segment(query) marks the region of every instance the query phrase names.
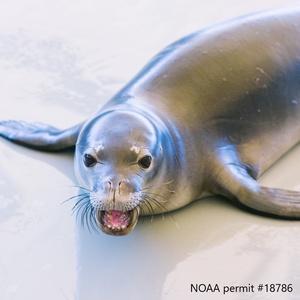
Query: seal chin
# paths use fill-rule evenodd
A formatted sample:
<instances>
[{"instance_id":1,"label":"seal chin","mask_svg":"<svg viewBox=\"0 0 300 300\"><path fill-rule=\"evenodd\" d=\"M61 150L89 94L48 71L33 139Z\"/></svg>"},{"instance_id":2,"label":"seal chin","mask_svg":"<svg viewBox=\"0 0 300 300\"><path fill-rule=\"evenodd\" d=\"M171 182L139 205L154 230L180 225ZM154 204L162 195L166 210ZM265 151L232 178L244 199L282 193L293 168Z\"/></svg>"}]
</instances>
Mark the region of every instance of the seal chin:
<instances>
[{"instance_id":1,"label":"seal chin","mask_svg":"<svg viewBox=\"0 0 300 300\"><path fill-rule=\"evenodd\" d=\"M103 211L104 210L99 210L96 215L96 220L99 227L101 231L109 235L118 236L122 236L126 235L132 231L136 224L138 219L139 213L139 208L137 207L133 209L126 211L113 210L109 210Z\"/></svg>"}]
</instances>

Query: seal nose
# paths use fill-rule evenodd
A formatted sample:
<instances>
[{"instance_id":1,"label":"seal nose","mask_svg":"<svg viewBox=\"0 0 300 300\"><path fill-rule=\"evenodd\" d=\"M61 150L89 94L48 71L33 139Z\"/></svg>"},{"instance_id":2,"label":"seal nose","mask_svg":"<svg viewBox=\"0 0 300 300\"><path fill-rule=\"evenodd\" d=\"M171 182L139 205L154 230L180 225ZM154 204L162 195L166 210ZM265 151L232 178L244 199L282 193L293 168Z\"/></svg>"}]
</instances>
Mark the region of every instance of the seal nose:
<instances>
[{"instance_id":1,"label":"seal nose","mask_svg":"<svg viewBox=\"0 0 300 300\"><path fill-rule=\"evenodd\" d=\"M108 193L109 193L114 190L120 194L124 193L128 193L133 192L133 187L131 183L127 180L122 180L117 183L119 184L117 184L110 180L106 180L108 181L104 181L102 186L103 186L105 192Z\"/></svg>"}]
</instances>

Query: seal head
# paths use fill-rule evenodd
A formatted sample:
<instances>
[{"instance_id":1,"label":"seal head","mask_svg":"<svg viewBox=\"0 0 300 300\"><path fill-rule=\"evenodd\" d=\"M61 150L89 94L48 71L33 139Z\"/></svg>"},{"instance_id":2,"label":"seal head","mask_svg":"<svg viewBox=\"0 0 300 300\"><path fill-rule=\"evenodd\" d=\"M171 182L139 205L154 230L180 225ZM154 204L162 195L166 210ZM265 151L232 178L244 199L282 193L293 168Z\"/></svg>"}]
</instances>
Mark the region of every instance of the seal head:
<instances>
[{"instance_id":1,"label":"seal head","mask_svg":"<svg viewBox=\"0 0 300 300\"><path fill-rule=\"evenodd\" d=\"M98 225L103 232L112 235L126 235L135 227L140 212L146 209L150 214L153 206L149 202L157 201L146 194L145 188L165 181L166 175L172 164L172 155L165 155L170 153L170 137L145 116L135 112L124 110L112 110L99 115L88 122L81 132L76 146L75 161L75 171L81 186L90 191L89 198L90 203L86 204L85 213L94 213Z\"/></svg>"}]
</instances>

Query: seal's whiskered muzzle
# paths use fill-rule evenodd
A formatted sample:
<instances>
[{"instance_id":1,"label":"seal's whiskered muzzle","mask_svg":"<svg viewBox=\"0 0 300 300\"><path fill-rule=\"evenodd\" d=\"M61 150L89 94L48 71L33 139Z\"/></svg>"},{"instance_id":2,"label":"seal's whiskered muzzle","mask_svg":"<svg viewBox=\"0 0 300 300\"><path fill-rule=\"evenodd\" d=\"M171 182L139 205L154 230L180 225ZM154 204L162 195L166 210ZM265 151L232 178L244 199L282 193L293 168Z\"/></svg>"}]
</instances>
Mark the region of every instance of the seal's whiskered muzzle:
<instances>
[{"instance_id":1,"label":"seal's whiskered muzzle","mask_svg":"<svg viewBox=\"0 0 300 300\"><path fill-rule=\"evenodd\" d=\"M133 209L139 204L141 197L141 191L136 192L124 193L119 193L112 190L108 193L106 193L102 190L98 190L90 193L90 200L91 204L95 209L105 211L117 210L120 211L128 211Z\"/></svg>"}]
</instances>

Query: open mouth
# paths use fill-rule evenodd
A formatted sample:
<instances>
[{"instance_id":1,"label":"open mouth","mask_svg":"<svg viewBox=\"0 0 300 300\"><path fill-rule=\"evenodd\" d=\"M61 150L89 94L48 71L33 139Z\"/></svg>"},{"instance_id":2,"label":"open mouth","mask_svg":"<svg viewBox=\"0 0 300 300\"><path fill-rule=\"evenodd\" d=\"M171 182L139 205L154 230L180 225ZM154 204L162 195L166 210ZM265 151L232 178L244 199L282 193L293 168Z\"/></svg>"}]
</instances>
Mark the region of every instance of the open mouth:
<instances>
[{"instance_id":1,"label":"open mouth","mask_svg":"<svg viewBox=\"0 0 300 300\"><path fill-rule=\"evenodd\" d=\"M97 214L97 221L98 225L103 232L107 234L112 235L119 236L128 234L135 226L137 222L138 216L138 208L127 211L110 210L104 211L99 211Z\"/></svg>"}]
</instances>

